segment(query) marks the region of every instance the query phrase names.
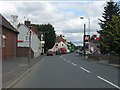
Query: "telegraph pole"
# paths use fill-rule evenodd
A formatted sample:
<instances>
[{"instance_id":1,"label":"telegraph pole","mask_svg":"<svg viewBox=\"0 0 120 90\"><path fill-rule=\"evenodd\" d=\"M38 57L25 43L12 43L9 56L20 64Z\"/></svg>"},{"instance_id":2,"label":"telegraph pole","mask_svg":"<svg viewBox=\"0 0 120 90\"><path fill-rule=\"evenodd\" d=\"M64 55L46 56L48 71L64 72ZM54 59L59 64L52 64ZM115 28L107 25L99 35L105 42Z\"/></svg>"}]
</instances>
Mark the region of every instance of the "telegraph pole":
<instances>
[{"instance_id":1,"label":"telegraph pole","mask_svg":"<svg viewBox=\"0 0 120 90\"><path fill-rule=\"evenodd\" d=\"M86 32L85 34L86 30L86 24L84 24L84 41L83 39L84 45L83 44L84 50L84 58L86 56L85 45L85 38Z\"/></svg>"},{"instance_id":2,"label":"telegraph pole","mask_svg":"<svg viewBox=\"0 0 120 90\"><path fill-rule=\"evenodd\" d=\"M31 35L33 34L31 28L32 27L29 27L29 31L27 33L29 36L29 44L28 57L28 64L30 62L31 54Z\"/></svg>"},{"instance_id":3,"label":"telegraph pole","mask_svg":"<svg viewBox=\"0 0 120 90\"><path fill-rule=\"evenodd\" d=\"M29 52L28 63L30 62L31 52L31 32L30 30L29 41Z\"/></svg>"}]
</instances>

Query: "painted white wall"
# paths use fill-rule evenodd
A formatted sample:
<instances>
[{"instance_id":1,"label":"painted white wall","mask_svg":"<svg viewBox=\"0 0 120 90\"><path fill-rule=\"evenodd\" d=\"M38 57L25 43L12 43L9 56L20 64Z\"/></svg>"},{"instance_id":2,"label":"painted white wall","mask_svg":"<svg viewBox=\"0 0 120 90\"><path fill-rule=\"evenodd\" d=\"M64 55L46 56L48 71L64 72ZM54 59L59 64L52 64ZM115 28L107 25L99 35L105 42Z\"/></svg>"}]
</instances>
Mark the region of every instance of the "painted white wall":
<instances>
[{"instance_id":1,"label":"painted white wall","mask_svg":"<svg viewBox=\"0 0 120 90\"><path fill-rule=\"evenodd\" d=\"M19 43L18 42L18 47L29 47L29 35L26 33L30 30L29 29L27 26L23 25L21 25L18 29L19 33L18 38L18 40L23 40L23 42ZM34 54L34 58L39 56L41 53L40 45L40 41L37 34L33 33L35 34L31 35L31 49L33 50Z\"/></svg>"},{"instance_id":2,"label":"painted white wall","mask_svg":"<svg viewBox=\"0 0 120 90\"><path fill-rule=\"evenodd\" d=\"M52 51L55 52L60 48L66 48L64 49L68 50L68 48L66 44L61 41L60 43L55 43L54 47L53 45ZM55 45L58 44L58 46Z\"/></svg>"}]
</instances>

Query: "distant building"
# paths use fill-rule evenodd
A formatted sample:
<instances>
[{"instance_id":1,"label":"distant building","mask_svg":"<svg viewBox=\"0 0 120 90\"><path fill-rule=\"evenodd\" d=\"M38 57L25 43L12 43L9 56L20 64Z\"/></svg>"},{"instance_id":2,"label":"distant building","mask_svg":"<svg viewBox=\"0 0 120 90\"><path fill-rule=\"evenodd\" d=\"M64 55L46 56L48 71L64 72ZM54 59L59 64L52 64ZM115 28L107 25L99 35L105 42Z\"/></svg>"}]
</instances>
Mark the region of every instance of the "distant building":
<instances>
[{"instance_id":1,"label":"distant building","mask_svg":"<svg viewBox=\"0 0 120 90\"><path fill-rule=\"evenodd\" d=\"M99 42L100 38L98 37L96 36L98 35L93 35L92 37L91 35L90 42L90 49L92 53L100 54Z\"/></svg>"},{"instance_id":2,"label":"distant building","mask_svg":"<svg viewBox=\"0 0 120 90\"><path fill-rule=\"evenodd\" d=\"M59 36L58 37L57 35L55 44L52 49L54 53L55 52L59 49L62 48L64 48L68 51L69 50L67 46L67 42L65 38L63 38L65 37L61 35Z\"/></svg>"},{"instance_id":3,"label":"distant building","mask_svg":"<svg viewBox=\"0 0 120 90\"><path fill-rule=\"evenodd\" d=\"M43 37L42 38L43 34L39 32L38 33L37 26L35 25L30 23L30 21L25 21L25 24L19 24L18 29L20 33L18 36L18 56L21 57L28 57L30 52L31 52L31 55L30 56L34 58L38 57L43 51L43 47L42 44L43 40L41 40ZM31 42L31 50L29 53L29 39ZM31 41L30 38L30 31L31 33Z\"/></svg>"},{"instance_id":4,"label":"distant building","mask_svg":"<svg viewBox=\"0 0 120 90\"><path fill-rule=\"evenodd\" d=\"M3 60L7 59L16 58L17 54L17 37L19 33L5 18L0 14L0 20L2 20L2 23L0 23L0 27L3 27L1 28L0 29L2 32L1 34L0 32L1 39L1 43L2 41L1 45L2 49L2 58Z\"/></svg>"}]
</instances>

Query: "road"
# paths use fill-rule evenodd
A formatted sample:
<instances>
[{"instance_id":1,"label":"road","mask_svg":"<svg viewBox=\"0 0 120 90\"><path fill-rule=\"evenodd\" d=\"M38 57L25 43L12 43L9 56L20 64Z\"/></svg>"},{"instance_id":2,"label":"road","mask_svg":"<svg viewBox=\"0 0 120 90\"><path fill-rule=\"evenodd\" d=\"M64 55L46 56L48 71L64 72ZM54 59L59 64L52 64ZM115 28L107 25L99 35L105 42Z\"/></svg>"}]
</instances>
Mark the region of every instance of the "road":
<instances>
[{"instance_id":1,"label":"road","mask_svg":"<svg viewBox=\"0 0 120 90\"><path fill-rule=\"evenodd\" d=\"M118 73L120 70L117 68L110 66L103 65L93 61L83 60L81 56L79 56L75 53L71 53L69 54L61 55L47 56L41 60L39 64L27 75L20 80L17 84L12 87L15 88L119 88L120 90L120 88L118 85Z\"/></svg>"}]
</instances>

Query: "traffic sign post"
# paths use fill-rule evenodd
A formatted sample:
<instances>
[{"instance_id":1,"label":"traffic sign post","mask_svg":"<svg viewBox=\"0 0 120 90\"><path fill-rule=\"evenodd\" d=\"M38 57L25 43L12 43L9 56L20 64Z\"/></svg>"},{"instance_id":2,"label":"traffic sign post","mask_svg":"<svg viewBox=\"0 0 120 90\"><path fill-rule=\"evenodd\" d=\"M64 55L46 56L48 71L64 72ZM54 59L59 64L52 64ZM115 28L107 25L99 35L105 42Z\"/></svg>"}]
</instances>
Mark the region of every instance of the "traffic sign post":
<instances>
[{"instance_id":1,"label":"traffic sign post","mask_svg":"<svg viewBox=\"0 0 120 90\"><path fill-rule=\"evenodd\" d=\"M84 58L86 54L85 49L85 37L86 33L85 35L86 30L85 32L86 28L86 24L84 24L84 46L83 44L84 48Z\"/></svg>"},{"instance_id":2,"label":"traffic sign post","mask_svg":"<svg viewBox=\"0 0 120 90\"><path fill-rule=\"evenodd\" d=\"M30 30L29 39L29 52L28 63L30 62L31 52L31 32Z\"/></svg>"},{"instance_id":3,"label":"traffic sign post","mask_svg":"<svg viewBox=\"0 0 120 90\"><path fill-rule=\"evenodd\" d=\"M34 34L31 29L30 27L30 29L27 33L29 36L29 47L28 60L28 64L30 62L31 52L31 35L33 35Z\"/></svg>"}]
</instances>

